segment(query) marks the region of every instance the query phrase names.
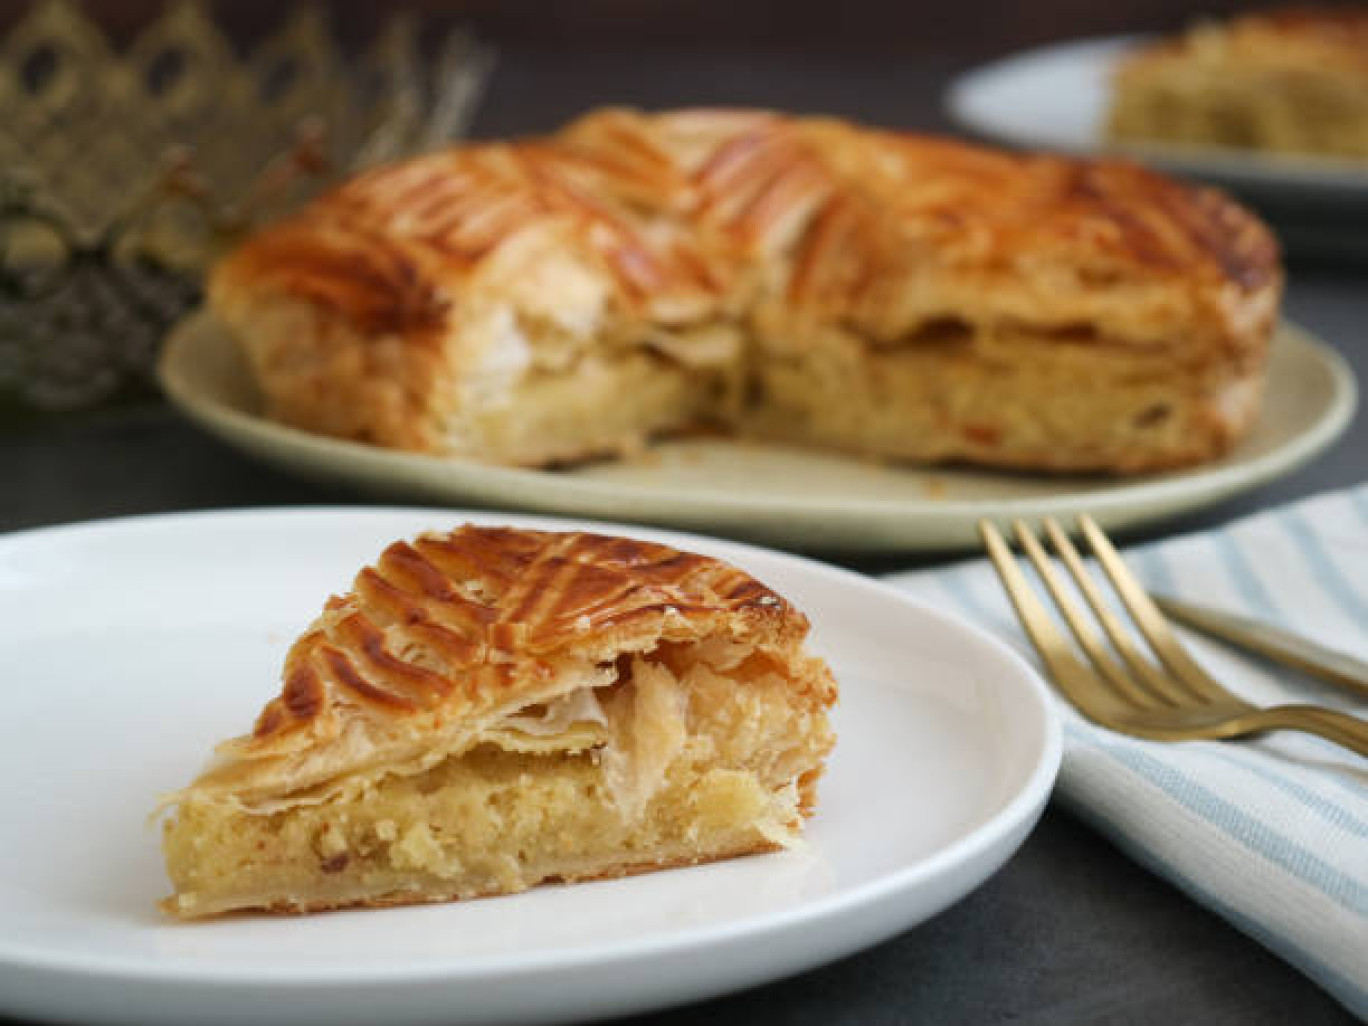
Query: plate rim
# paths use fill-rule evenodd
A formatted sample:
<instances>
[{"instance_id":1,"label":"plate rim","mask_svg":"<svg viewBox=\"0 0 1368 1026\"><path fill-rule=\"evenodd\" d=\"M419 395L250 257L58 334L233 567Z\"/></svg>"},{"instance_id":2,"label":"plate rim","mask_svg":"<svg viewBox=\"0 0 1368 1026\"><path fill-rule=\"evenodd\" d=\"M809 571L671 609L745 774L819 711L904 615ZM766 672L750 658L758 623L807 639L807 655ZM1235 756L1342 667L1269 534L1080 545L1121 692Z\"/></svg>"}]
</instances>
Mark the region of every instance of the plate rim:
<instances>
[{"instance_id":1,"label":"plate rim","mask_svg":"<svg viewBox=\"0 0 1368 1026\"><path fill-rule=\"evenodd\" d=\"M1049 149L1076 154L1110 154L1149 161L1172 173L1217 177L1253 188L1271 186L1340 191L1368 198L1368 161L1303 154L1280 154L1242 150L1230 147L1169 145L1157 142L1114 143L1094 134L1087 142L1047 138L1021 125L982 114L976 93L988 83L1005 74L1018 73L1026 65L1065 60L1076 63L1112 60L1127 48L1159 37L1152 33L1123 33L1074 38L1017 50L973 65L956 74L942 92L944 109L955 124L978 135L1020 147Z\"/></svg>"},{"instance_id":2,"label":"plate rim","mask_svg":"<svg viewBox=\"0 0 1368 1026\"><path fill-rule=\"evenodd\" d=\"M804 556L759 545L652 526L594 521L573 517L408 505L296 505L124 515L29 528L0 534L0 557L32 540L120 530L129 527L154 529L164 522L226 522L323 517L425 516L519 523L533 528L611 530L677 545L701 544L723 556L730 551L778 560L806 573L843 579L939 622L949 623L966 641L986 647L1014 670L1015 687L1022 687L1039 711L1041 731L1034 763L1005 803L981 823L930 856L842 893L801 902L796 909L751 915L732 922L685 929L640 941L620 941L528 955L467 958L457 962L429 961L410 966L373 969L323 966L282 968L187 965L151 967L145 958L64 956L59 953L14 950L0 941L0 973L68 974L127 982L154 980L177 985L260 985L291 990L342 984L355 987L432 982L500 982L566 971L606 962L624 964L689 953L728 943L753 943L821 921L836 913L859 914L877 906L886 898L989 855L1019 830L1022 836L1004 856L1004 862L1027 837L1052 794L1063 754L1063 728L1052 694L1036 669L1008 644L959 614L935 607L883 580ZM950 905L985 883L995 868L957 892ZM847 954L867 947L862 943L842 950Z\"/></svg>"},{"instance_id":3,"label":"plate rim","mask_svg":"<svg viewBox=\"0 0 1368 1026\"><path fill-rule=\"evenodd\" d=\"M1314 358L1330 379L1331 400L1305 431L1246 462L1203 465L1169 474L1117 480L1094 493L1070 489L1071 478L1060 477L1061 491L1047 495L993 499L834 499L816 496L803 502L683 488L662 492L624 482L589 479L552 471L504 467L390 449L314 434L242 410L194 387L182 364L197 332L218 333L209 312L202 307L173 327L158 362L157 377L165 393L186 417L227 444L257 460L269 460L260 449L285 447L293 454L326 459L331 466L353 459L392 462L396 467L445 478L439 487L421 482L429 497L440 491L454 502L539 503L538 510L567 516L668 517L677 525L686 517L712 519L732 525L762 526L781 516L851 523L923 521L933 523L998 514L1029 517L1060 514L1086 506L1094 516L1119 515L1138 508L1180 512L1265 483L1304 464L1342 436L1357 409L1358 387L1351 367L1335 348L1289 320L1280 321L1275 333ZM905 541L873 546L886 552L917 547ZM473 474L499 488L494 494L465 476ZM329 474L355 488L359 483L354 475ZM931 547L943 551L965 546L940 543ZM509 497L509 488L518 488L521 498ZM570 509L562 504L572 500L583 504ZM219 345L231 340L224 331Z\"/></svg>"}]
</instances>

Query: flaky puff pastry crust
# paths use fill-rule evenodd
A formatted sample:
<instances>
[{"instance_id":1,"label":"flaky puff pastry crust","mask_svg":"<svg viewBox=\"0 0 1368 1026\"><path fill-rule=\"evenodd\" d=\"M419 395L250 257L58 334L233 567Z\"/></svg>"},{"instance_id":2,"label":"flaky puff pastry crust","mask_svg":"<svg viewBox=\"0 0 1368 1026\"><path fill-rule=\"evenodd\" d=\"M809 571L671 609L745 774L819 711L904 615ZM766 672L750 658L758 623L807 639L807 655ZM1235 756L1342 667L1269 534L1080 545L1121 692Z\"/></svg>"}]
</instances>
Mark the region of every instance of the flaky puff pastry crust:
<instances>
[{"instance_id":1,"label":"flaky puff pastry crust","mask_svg":"<svg viewBox=\"0 0 1368 1026\"><path fill-rule=\"evenodd\" d=\"M308 429L397 447L482 457L479 447L461 443L461 415L507 375L539 369L525 339L555 340L565 368L590 355L675 335L667 354L689 365L694 327L734 326L744 339L734 365L815 358L835 331L876 353L940 344L947 323L968 339L1024 337L1017 359L1033 360L1033 345L1075 346L1104 362L1118 349L1158 351L1179 379L1210 378L1199 401L1230 406L1218 393L1227 378L1253 395L1281 293L1275 241L1259 221L1217 192L1189 187L1129 163L1011 154L951 141L763 112L698 110L653 115L607 109L587 116L549 138L466 146L366 173L248 241L220 264L211 282L211 307L246 349L275 416ZM1210 457L1217 441L1183 452L1082 454L1070 463L1067 440L1050 440L1051 467L1131 470ZM979 462L1029 466L1034 456L1011 458L1009 424L1002 459L979 449L927 448ZM1256 404L1244 403L1219 435L1222 446L1246 427ZM490 454L493 461L544 462L594 453ZM895 445L869 454L919 458ZM947 367L967 360L947 349Z\"/></svg>"},{"instance_id":2,"label":"flaky puff pastry crust","mask_svg":"<svg viewBox=\"0 0 1368 1026\"><path fill-rule=\"evenodd\" d=\"M520 709L611 678L614 661L661 647L719 636L782 659L790 658L810 629L805 615L750 575L722 561L643 541L599 535L466 526L393 544L357 575L350 593L329 600L321 617L293 644L284 662L282 691L264 707L251 733L219 745L217 763L167 805L193 798L264 812L328 800L391 772L416 772L469 745L472 739ZM827 669L812 659L813 673L792 675L793 686L812 690L803 699L823 708L835 703L836 687ZM597 681L561 673L566 664L596 668L607 676Z\"/></svg>"}]
</instances>

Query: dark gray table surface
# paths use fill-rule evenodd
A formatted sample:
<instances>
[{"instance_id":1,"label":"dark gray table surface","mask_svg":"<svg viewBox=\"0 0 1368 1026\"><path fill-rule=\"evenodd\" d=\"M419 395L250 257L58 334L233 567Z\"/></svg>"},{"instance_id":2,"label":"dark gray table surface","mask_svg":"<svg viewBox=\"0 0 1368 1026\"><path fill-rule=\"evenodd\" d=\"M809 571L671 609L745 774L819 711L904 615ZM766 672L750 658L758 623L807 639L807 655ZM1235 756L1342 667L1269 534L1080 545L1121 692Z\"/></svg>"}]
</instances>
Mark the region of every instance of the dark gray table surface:
<instances>
[{"instance_id":1,"label":"dark gray table surface","mask_svg":"<svg viewBox=\"0 0 1368 1026\"><path fill-rule=\"evenodd\" d=\"M932 921L871 950L790 980L700 1005L640 1018L641 1023L887 1023L1339 1023L1352 1021L1344 1010L1288 965L1126 858L1055 804L1016 857L986 885ZM575 54L506 52L475 130L484 135L543 129L593 104L754 104L833 113L891 125L943 128L936 97L952 64L731 54ZM310 484L262 467L191 428L166 408L154 407L111 411L0 432L0 531L125 514L228 507L367 501L342 488ZM1337 347L1368 381L1368 277L1364 269L1293 263L1288 315ZM1368 478L1368 424L1359 416L1343 439L1313 464L1254 492L1173 522L1132 533L1131 541L1210 526L1255 510ZM887 557L841 561L868 572L926 565L935 559Z\"/></svg>"}]
</instances>

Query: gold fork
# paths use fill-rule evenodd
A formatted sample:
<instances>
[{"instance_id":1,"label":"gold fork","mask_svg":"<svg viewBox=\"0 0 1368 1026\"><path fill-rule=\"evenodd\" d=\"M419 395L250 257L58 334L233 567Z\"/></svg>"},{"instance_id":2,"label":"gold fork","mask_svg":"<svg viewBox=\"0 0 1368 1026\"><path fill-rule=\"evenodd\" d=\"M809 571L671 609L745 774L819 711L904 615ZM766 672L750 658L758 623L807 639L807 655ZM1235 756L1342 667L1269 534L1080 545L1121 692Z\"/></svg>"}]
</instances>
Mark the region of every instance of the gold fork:
<instances>
[{"instance_id":1,"label":"gold fork","mask_svg":"<svg viewBox=\"0 0 1368 1026\"><path fill-rule=\"evenodd\" d=\"M1230 739L1282 728L1313 733L1368 757L1368 722L1346 713L1304 703L1258 707L1232 694L1205 672L1182 647L1162 614L1133 576L1109 540L1090 516L1082 515L1078 525L1142 637L1159 657L1158 663L1145 656L1105 599L1075 546L1052 518L1042 522L1047 535L1112 645L1113 653L1069 590L1035 534L1020 519L1014 522L1015 534L1093 668L1079 658L1027 580L1001 533L989 521L979 521L980 534L1022 624L1060 690L1088 718L1115 731L1152 740Z\"/></svg>"}]
</instances>

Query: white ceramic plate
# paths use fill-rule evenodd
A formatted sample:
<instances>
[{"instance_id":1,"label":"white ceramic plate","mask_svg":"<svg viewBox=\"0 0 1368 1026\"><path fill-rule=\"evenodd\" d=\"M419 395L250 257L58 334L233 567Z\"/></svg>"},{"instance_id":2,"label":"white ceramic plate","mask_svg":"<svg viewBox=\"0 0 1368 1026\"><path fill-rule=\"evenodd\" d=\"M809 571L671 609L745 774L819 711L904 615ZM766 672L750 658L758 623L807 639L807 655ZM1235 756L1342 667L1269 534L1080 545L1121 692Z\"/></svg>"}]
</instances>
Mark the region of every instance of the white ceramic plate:
<instances>
[{"instance_id":1,"label":"white ceramic plate","mask_svg":"<svg viewBox=\"0 0 1368 1026\"><path fill-rule=\"evenodd\" d=\"M1110 149L1125 152L1174 172L1221 183L1254 198L1287 199L1331 205L1341 214L1368 215L1368 162L1308 156L1258 154L1229 149L1173 147L1154 144L1117 146L1104 138L1102 128L1110 99L1110 75L1122 53L1143 40L1139 37L1113 37L1053 45L1001 59L966 73L953 82L945 98L951 115L962 126L981 135L1018 146L1082 153Z\"/></svg>"},{"instance_id":2,"label":"white ceramic plate","mask_svg":"<svg viewBox=\"0 0 1368 1026\"><path fill-rule=\"evenodd\" d=\"M1117 529L1200 507L1289 472L1331 443L1349 423L1357 394L1352 373L1335 351L1289 325L1281 328L1273 349L1265 411L1251 434L1227 458L1193 470L1139 478L1073 477L891 467L808 450L716 440L661 442L641 460L598 464L570 471L516 470L396 451L306 433L265 420L252 379L233 342L209 318L197 315L169 337L159 374L167 395L196 422L237 448L295 474L344 482L376 494L407 499L512 508L644 522L719 533L793 547L878 551L978 547L975 523L984 516L1044 517L1089 510L1107 529Z\"/></svg>"},{"instance_id":3,"label":"white ceramic plate","mask_svg":"<svg viewBox=\"0 0 1368 1026\"><path fill-rule=\"evenodd\" d=\"M275 687L285 647L330 595L394 539L480 517L447 511L357 509L216 513L147 517L25 532L0 539L0 665L4 666L6 741L0 748L0 778L6 782L5 868L0 881L0 1012L94 1022L183 1023L444 1023L543 1022L634 1011L704 997L773 979L845 955L915 925L961 897L995 871L1021 843L1043 809L1060 759L1059 729L1043 684L1017 656L988 636L864 577L791 556L703 538L619 529L726 558L750 570L811 615L816 649L831 661L843 691L835 716L839 737L804 850L620 880L540 889L517 896L461 904L295 918L241 917L197 924L168 923L153 904L168 890L148 814L158 794L188 781L216 741L245 728ZM565 528L574 522L486 516L494 522Z\"/></svg>"}]
</instances>

